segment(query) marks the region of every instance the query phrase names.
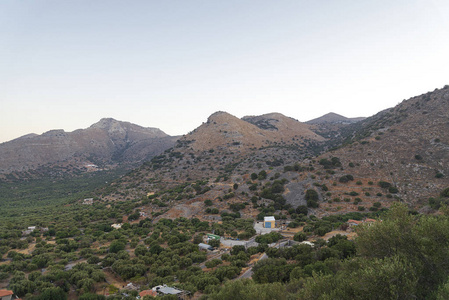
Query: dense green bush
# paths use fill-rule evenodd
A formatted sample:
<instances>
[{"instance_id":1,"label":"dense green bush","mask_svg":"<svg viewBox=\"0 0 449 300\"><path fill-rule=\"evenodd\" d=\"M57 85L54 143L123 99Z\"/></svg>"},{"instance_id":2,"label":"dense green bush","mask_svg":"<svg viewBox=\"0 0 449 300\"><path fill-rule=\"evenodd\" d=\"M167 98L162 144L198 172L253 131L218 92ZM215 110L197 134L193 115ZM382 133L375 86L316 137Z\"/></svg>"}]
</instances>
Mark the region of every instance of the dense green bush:
<instances>
[{"instance_id":1,"label":"dense green bush","mask_svg":"<svg viewBox=\"0 0 449 300\"><path fill-rule=\"evenodd\" d=\"M353 181L354 179L355 178L351 175L347 174L347 175L342 176L339 178L339 182L342 183L346 183L350 181Z\"/></svg>"}]
</instances>

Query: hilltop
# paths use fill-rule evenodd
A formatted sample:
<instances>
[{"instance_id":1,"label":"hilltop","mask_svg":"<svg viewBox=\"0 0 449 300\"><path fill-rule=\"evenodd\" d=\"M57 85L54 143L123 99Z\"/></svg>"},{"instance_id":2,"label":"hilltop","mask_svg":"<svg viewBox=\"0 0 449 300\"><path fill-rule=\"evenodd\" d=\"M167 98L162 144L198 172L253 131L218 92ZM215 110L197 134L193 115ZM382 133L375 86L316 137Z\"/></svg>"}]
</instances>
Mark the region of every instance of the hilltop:
<instances>
[{"instance_id":1,"label":"hilltop","mask_svg":"<svg viewBox=\"0 0 449 300\"><path fill-rule=\"evenodd\" d=\"M218 148L227 148L242 152L245 152L251 148L257 148L283 144L284 145L303 144L310 141L323 142L324 138L311 131L307 125L278 113L267 114L260 116L245 117L240 119L226 112L216 112L210 116L206 122L190 133L180 138L179 142L183 144L189 144L190 148L196 151L203 151Z\"/></svg>"},{"instance_id":2,"label":"hilltop","mask_svg":"<svg viewBox=\"0 0 449 300\"><path fill-rule=\"evenodd\" d=\"M305 123L310 124L318 124L333 123L350 124L358 122L363 120L367 118L364 117L348 118L338 114L331 112L320 117L310 120Z\"/></svg>"}]
</instances>

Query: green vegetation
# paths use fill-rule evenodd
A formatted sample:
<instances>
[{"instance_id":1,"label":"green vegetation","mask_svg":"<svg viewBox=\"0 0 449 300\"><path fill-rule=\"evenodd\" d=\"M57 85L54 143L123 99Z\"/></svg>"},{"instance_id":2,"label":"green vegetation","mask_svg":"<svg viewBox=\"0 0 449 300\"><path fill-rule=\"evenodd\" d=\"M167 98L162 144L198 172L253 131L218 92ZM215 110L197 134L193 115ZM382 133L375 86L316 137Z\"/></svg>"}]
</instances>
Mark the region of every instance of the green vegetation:
<instances>
[{"instance_id":1,"label":"green vegetation","mask_svg":"<svg viewBox=\"0 0 449 300\"><path fill-rule=\"evenodd\" d=\"M307 207L316 208L320 205L318 203L319 197L318 193L315 190L311 189L306 190L305 199L307 202Z\"/></svg>"},{"instance_id":2,"label":"green vegetation","mask_svg":"<svg viewBox=\"0 0 449 300\"><path fill-rule=\"evenodd\" d=\"M144 289L163 284L179 287L192 293L199 292L202 299L372 299L373 295L381 299L443 299L449 292L449 267L446 261L449 238L447 207L449 203L449 188L442 191L440 197L429 199L429 206L443 212L437 216L426 216L411 212L403 205L394 205L390 211L385 208L391 204L373 196L381 189L374 186L366 188L361 180L355 181L355 191L343 190L344 184L334 189L338 182L354 181L354 177L344 171L339 159L334 157L322 160L311 158L305 168L299 165L281 166L284 162L271 155L252 160L253 168L236 164L224 154L219 172L208 178L183 179L174 175L169 185L162 177L146 178L141 185L126 178L116 181L122 187L107 186L100 190L94 190L117 175L105 173L103 178L85 178L77 182L29 182L20 187L10 184L0 185L0 208L5 214L0 223L0 280L7 281L23 299L66 299L69 292L72 299L106 299L98 295L107 290L112 295L107 299L126 299L121 290L105 282L112 275L120 282L131 281L137 283ZM257 214L257 220L271 214L278 220L287 220L289 228L303 228L292 237L297 242L315 240L313 247L306 243L272 249L267 245L285 238L277 232L256 236L252 219L245 219L247 212ZM246 240L255 237L258 247L234 246L230 252L217 256L197 249L206 234L211 232L227 238ZM284 197L289 182L307 180L313 187L305 191L306 205L295 207L289 205ZM381 218L382 222L356 227L357 239L351 240L339 235L330 238L327 242L320 238L333 230L348 229L347 219L362 220L367 217ZM163 213L176 204L195 203L208 215L188 218L164 219ZM173 152L154 159L150 168L170 172L168 161L182 156ZM252 280L234 280L264 252L268 258L254 263ZM320 194L333 205L324 205L329 214L322 218L311 215L319 205ZM380 180L379 185L389 197L397 199L398 187ZM344 211L348 206L360 210L346 215L332 215L336 210ZM22 236L22 232L29 226L37 226L36 230ZM102 195L114 195L116 201L100 200ZM83 205L80 200L93 197L93 205ZM189 155L192 161L206 158L197 153ZM209 240L209 246L220 247L220 240ZM324 167L310 173L298 173L315 169L318 163ZM121 229L113 229L111 224L122 223ZM207 193L218 186L220 193ZM138 291L134 291L127 296L134 299ZM358 199L359 193L371 198ZM133 177L140 176L138 171L133 171ZM264 163L270 167L263 171Z\"/></svg>"},{"instance_id":3,"label":"green vegetation","mask_svg":"<svg viewBox=\"0 0 449 300\"><path fill-rule=\"evenodd\" d=\"M338 167L341 167L342 165L339 158L335 157L332 157L331 160L325 159L325 158L320 160L319 163L321 165L325 168L323 169L330 169Z\"/></svg>"},{"instance_id":4,"label":"green vegetation","mask_svg":"<svg viewBox=\"0 0 449 300\"><path fill-rule=\"evenodd\" d=\"M354 179L355 178L351 175L349 174L347 175L342 176L339 178L339 182L342 183L346 183L350 181L353 181Z\"/></svg>"},{"instance_id":5,"label":"green vegetation","mask_svg":"<svg viewBox=\"0 0 449 300\"><path fill-rule=\"evenodd\" d=\"M253 280L229 282L223 286L212 290L206 299L226 299L222 297L231 293L233 298L256 299L255 297L265 299L262 293L276 292L268 299L374 299L446 299L449 270L446 263L446 250L449 245L449 219L447 215L435 216L411 215L404 205L396 205L383 218L383 222L378 222L370 226L362 226L358 232L359 235L355 242L348 241L344 236L337 236L330 239L328 243L315 243L315 248L305 245L300 245L285 249L268 249L269 259L259 262L254 268Z\"/></svg>"}]
</instances>

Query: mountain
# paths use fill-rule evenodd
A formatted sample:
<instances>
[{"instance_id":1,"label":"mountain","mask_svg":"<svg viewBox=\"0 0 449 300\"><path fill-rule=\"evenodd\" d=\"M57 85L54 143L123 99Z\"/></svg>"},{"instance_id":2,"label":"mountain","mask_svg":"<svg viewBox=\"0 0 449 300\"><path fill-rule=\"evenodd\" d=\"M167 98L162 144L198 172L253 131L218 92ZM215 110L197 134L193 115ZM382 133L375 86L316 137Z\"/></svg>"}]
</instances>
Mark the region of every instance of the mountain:
<instances>
[{"instance_id":1,"label":"mountain","mask_svg":"<svg viewBox=\"0 0 449 300\"><path fill-rule=\"evenodd\" d=\"M352 134L356 131L361 128L359 125L361 121L367 119L362 117L356 118L348 118L332 112L312 120L306 122L310 127L311 130L317 134L326 138L327 142L325 144L322 148L322 150L328 150L333 148L339 145Z\"/></svg>"},{"instance_id":2,"label":"mountain","mask_svg":"<svg viewBox=\"0 0 449 300\"><path fill-rule=\"evenodd\" d=\"M381 180L386 181L397 187L397 193L403 201L416 204L426 202L428 197L435 196L444 188L449 185L449 85L444 88L405 100L395 107L381 112L358 123L346 140L347 145L327 154L340 158L345 169L351 164L349 170L353 175L362 178L370 178L375 182Z\"/></svg>"},{"instance_id":3,"label":"mountain","mask_svg":"<svg viewBox=\"0 0 449 300\"><path fill-rule=\"evenodd\" d=\"M320 117L310 120L305 123L310 124L321 124L330 123L349 124L355 123L365 119L364 117L350 118L345 117L341 115L331 112Z\"/></svg>"},{"instance_id":4,"label":"mountain","mask_svg":"<svg viewBox=\"0 0 449 300\"><path fill-rule=\"evenodd\" d=\"M36 173L47 175L62 167L61 172L66 171L70 172L76 170L82 172L94 168L112 168L118 166L135 166L173 146L177 138L169 136L159 129L155 128L146 128L127 122L122 122L109 118L105 118L86 129L80 129L69 133L62 130L51 130L40 135L30 134L11 141L0 144L0 174L19 173L31 175Z\"/></svg>"},{"instance_id":5,"label":"mountain","mask_svg":"<svg viewBox=\"0 0 449 300\"><path fill-rule=\"evenodd\" d=\"M277 144L291 145L308 141L323 142L324 138L311 131L307 125L278 113L274 113L260 116L245 117L240 119L226 112L216 112L210 116L206 122L190 133L180 138L179 143L185 144L189 144L192 149L198 151L203 151L211 149L226 147L241 152L245 152L251 148L255 148L271 146Z\"/></svg>"},{"instance_id":6,"label":"mountain","mask_svg":"<svg viewBox=\"0 0 449 300\"><path fill-rule=\"evenodd\" d=\"M106 200L121 200L126 193L125 199L133 199L144 198L153 193L159 196L166 191L173 189L178 191L163 199L157 198L162 208L167 206L161 202L177 199L192 199L186 202L178 201L168 214L172 216L190 216L203 207L197 203L205 199L219 199L229 192L235 183L244 185L244 191L248 190L246 182L252 172L259 172L269 167L275 170L282 168L284 164L292 164L305 158L316 154L316 150L320 144L324 143L325 139L311 131L308 125L277 113L258 116L245 117L240 119L225 112L216 112L209 117L205 123L179 139L174 147L155 157L149 162L125 176L106 189L100 191L98 196ZM247 192L234 196L231 201L247 201ZM201 182L202 187L197 186L193 187L195 182ZM199 197L194 197L191 191L196 191Z\"/></svg>"},{"instance_id":7,"label":"mountain","mask_svg":"<svg viewBox=\"0 0 449 300\"><path fill-rule=\"evenodd\" d=\"M120 179L106 189L98 191L97 196L104 200L151 199L141 209L149 209L156 216L171 218L195 216L203 220L220 221L222 216L212 215L203 201L211 200L212 206L221 212L231 214L237 212L243 217L257 218L265 214L286 214L307 205L309 212L317 216L358 211L375 211L382 208L387 208L396 201L407 202L412 209L423 209L427 207L429 197L437 197L441 191L449 186L449 85L442 89L409 99L396 106L353 124L346 125L335 132L336 138L326 139L311 130L317 125L304 124L279 114L246 117L239 119L225 112L218 112L210 116L206 122L192 132L180 138L175 147L166 151ZM315 156L320 146L333 142L336 147ZM316 199L312 201L306 200L306 195L310 189L316 191Z\"/></svg>"}]
</instances>

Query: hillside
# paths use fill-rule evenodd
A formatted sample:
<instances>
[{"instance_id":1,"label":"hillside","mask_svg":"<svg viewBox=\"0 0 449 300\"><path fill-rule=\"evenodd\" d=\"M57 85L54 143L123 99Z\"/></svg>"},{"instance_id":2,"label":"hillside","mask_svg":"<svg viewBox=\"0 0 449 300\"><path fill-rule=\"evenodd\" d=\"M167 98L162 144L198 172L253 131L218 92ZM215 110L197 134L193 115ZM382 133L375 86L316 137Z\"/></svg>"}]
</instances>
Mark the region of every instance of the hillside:
<instances>
[{"instance_id":1,"label":"hillside","mask_svg":"<svg viewBox=\"0 0 449 300\"><path fill-rule=\"evenodd\" d=\"M158 156L121 179L112 186L100 192L104 199L113 200L142 198L152 193L162 194L164 190L175 189L179 191L164 200L177 199L192 199L186 204L182 204L174 210L181 211L187 207L195 207L194 202L202 201L207 198L217 199L228 193L235 183L243 185L242 190L236 197L232 197L231 202L246 201L249 197L247 182L250 174L254 171L261 172L269 166L274 169L283 169L283 164L292 164L316 153L319 146L324 143L324 138L310 131L306 125L280 114L271 114L255 117L247 117L239 119L225 112L218 112L211 115L206 122L192 132L180 138L175 147ZM204 186L195 192L199 196L194 198L193 185L199 180ZM163 199L158 198L155 206L166 207L158 201ZM199 212L205 208L201 204Z\"/></svg>"},{"instance_id":2,"label":"hillside","mask_svg":"<svg viewBox=\"0 0 449 300\"><path fill-rule=\"evenodd\" d=\"M436 295L443 300L449 271L445 264L449 242L449 220L447 208L440 205L449 203L449 147L448 124L449 86L411 99L340 131L340 144L330 152L318 153L330 140L316 138L294 120L277 114L239 119L222 112L213 114L206 123L182 138L174 146L101 189L96 187L121 175L117 172L95 172L67 180L44 180L1 184L0 203L3 217L0 227L2 242L0 249L0 288L8 287L26 300L33 293L40 293L40 299L64 298L66 291L74 298L92 293L106 293L120 297L129 292L129 281L140 290L164 284L184 290L195 298L228 299L234 297L237 290L241 299L317 299L321 294L330 299L351 299L360 295L381 295L383 299L425 299ZM275 216L277 228L267 234L261 222L265 216ZM107 121L95 126L115 132L121 130ZM217 250L201 251L198 243L207 243ZM207 239L210 233L221 236L221 240ZM405 278L401 284L391 278ZM251 276L251 280L233 280ZM257 140L262 133L266 140Z\"/></svg>"},{"instance_id":3,"label":"hillside","mask_svg":"<svg viewBox=\"0 0 449 300\"><path fill-rule=\"evenodd\" d=\"M448 185L449 167L449 87L424 94L404 101L395 107L370 118L360 122L360 128L353 133L350 144L328 154L340 158L345 168L350 164L356 166L350 169L354 176L363 177L369 177L375 180L385 180L390 182L398 188L401 199L413 203L424 201L430 196L436 195L440 190Z\"/></svg>"},{"instance_id":4,"label":"hillside","mask_svg":"<svg viewBox=\"0 0 449 300\"><path fill-rule=\"evenodd\" d=\"M218 112L211 115L206 122L192 132L179 139L180 143L185 144L189 144L190 148L196 151L204 151L217 148L226 148L235 150L241 152L245 152L252 148L257 148L275 145L294 145L303 146L309 142L321 142L325 139L311 131L308 126L293 119L286 117L281 114L275 113L254 117L245 117L240 119L225 112Z\"/></svg>"},{"instance_id":5,"label":"hillside","mask_svg":"<svg viewBox=\"0 0 449 300\"><path fill-rule=\"evenodd\" d=\"M319 216L365 210L375 211L396 201L405 201L417 209L426 205L429 197L436 197L449 183L449 127L448 121L449 101L449 89L445 88L406 100L394 108L383 111L371 117L346 127L338 132L340 146L313 159L314 149L330 141L310 131L306 125L279 114L270 114L239 119L222 111L211 115L206 123L187 135L180 138L176 146L132 172L99 194L106 200L126 200L151 198L149 210L167 217L183 216L219 220L220 216L207 214L204 200L211 199L215 208L230 213L241 203L248 203L235 210L244 216L254 218L269 213L286 214L289 210L308 205L309 212ZM317 195L315 203L307 201L307 190L314 190ZM276 192L271 191L276 185Z\"/></svg>"},{"instance_id":6,"label":"hillside","mask_svg":"<svg viewBox=\"0 0 449 300\"><path fill-rule=\"evenodd\" d=\"M135 166L173 146L177 138L169 136L157 128L146 128L126 122L110 119L103 119L86 129L80 129L69 133L62 130L51 130L40 135L30 134L11 141L0 144L0 174L13 174L8 177L39 177L66 172L83 172L100 168L113 168L118 165L125 166Z\"/></svg>"}]
</instances>

